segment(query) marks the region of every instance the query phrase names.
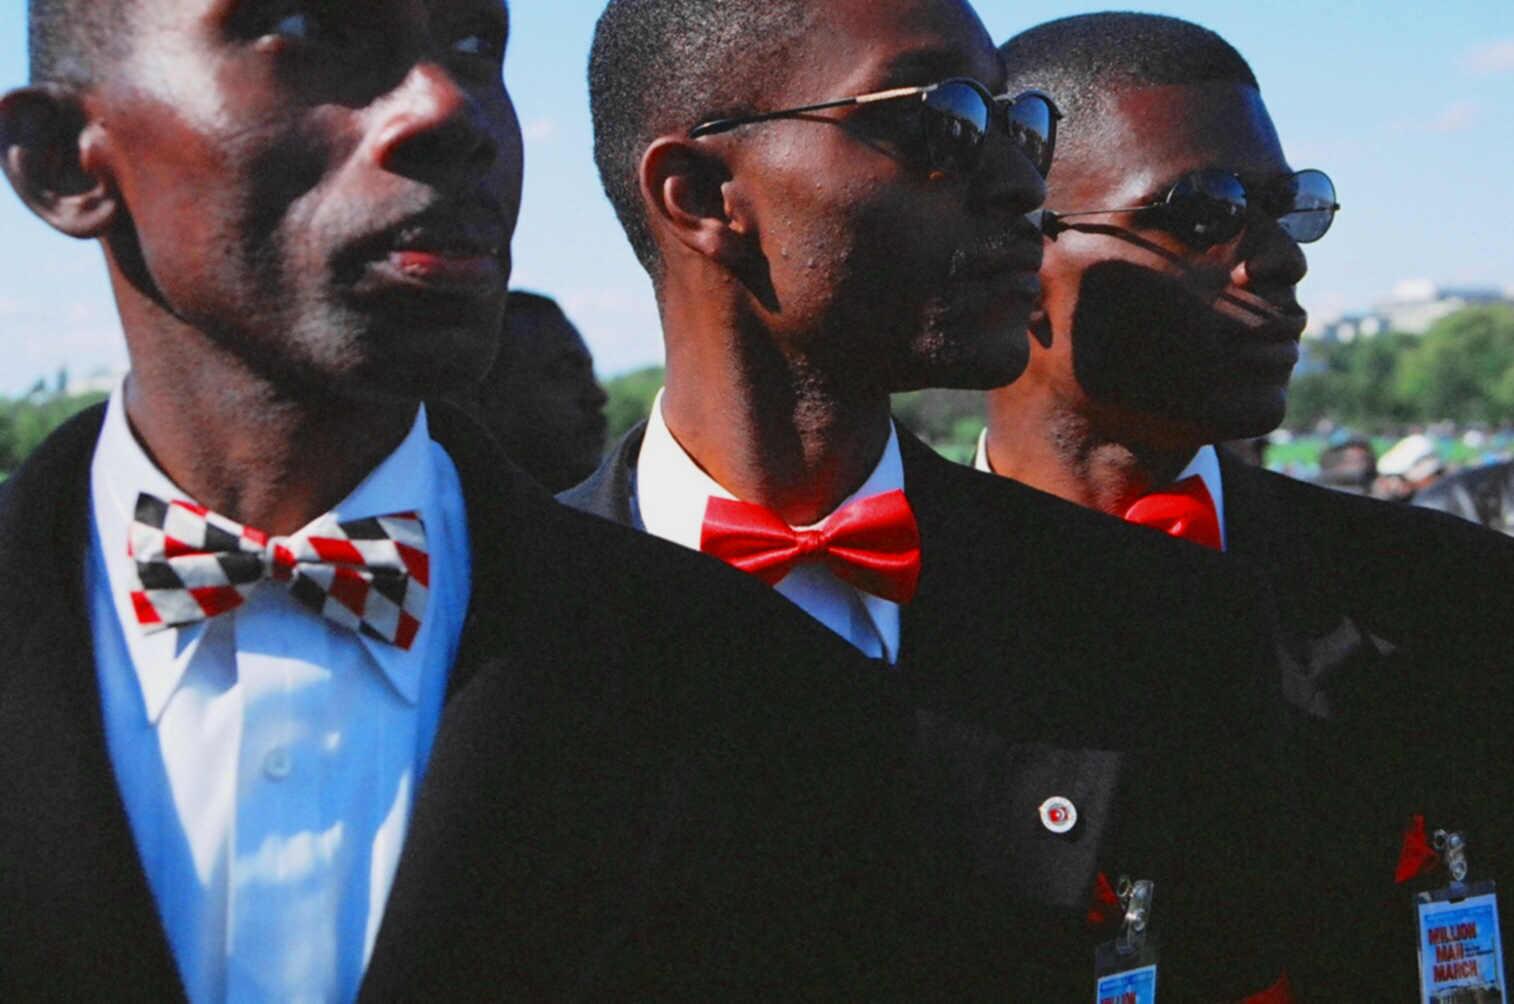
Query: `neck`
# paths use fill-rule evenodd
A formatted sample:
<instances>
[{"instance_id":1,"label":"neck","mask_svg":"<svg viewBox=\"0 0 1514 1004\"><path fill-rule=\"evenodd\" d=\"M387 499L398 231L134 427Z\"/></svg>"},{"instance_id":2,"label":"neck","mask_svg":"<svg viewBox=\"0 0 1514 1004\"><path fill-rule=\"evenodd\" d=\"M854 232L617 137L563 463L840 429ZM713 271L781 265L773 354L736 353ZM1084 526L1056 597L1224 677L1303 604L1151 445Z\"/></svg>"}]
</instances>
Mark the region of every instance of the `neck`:
<instances>
[{"instance_id":1,"label":"neck","mask_svg":"<svg viewBox=\"0 0 1514 1004\"><path fill-rule=\"evenodd\" d=\"M987 456L993 471L1083 506L1120 517L1137 498L1174 480L1203 444L1185 443L1152 444L1118 419L1063 406L1050 395L1017 395L1013 385L988 394Z\"/></svg>"},{"instance_id":2,"label":"neck","mask_svg":"<svg viewBox=\"0 0 1514 1004\"><path fill-rule=\"evenodd\" d=\"M826 517L867 479L884 451L890 432L889 396L885 387L859 387L858 371L840 374L808 357L783 352L756 318L711 315L706 302L696 311L680 309L677 303L662 305L668 359L662 415L679 444L711 477L738 498L771 508L792 526L809 525Z\"/></svg>"},{"instance_id":3,"label":"neck","mask_svg":"<svg viewBox=\"0 0 1514 1004\"><path fill-rule=\"evenodd\" d=\"M243 361L199 332L159 329L150 335L127 327L133 365L126 387L125 404L133 431L156 465L194 500L234 520L277 535L294 532L341 501L402 441L415 420L416 402L366 402L358 409L350 398L291 394L250 370Z\"/></svg>"}]
</instances>

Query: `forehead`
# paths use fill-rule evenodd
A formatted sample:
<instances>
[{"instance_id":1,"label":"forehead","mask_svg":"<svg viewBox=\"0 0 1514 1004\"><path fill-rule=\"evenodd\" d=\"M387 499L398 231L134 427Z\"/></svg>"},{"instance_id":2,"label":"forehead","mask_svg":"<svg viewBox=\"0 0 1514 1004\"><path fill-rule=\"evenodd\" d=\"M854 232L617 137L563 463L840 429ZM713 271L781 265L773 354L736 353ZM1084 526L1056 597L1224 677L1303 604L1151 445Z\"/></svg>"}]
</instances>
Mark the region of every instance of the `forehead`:
<instances>
[{"instance_id":1,"label":"forehead","mask_svg":"<svg viewBox=\"0 0 1514 1004\"><path fill-rule=\"evenodd\" d=\"M996 89L1003 77L1002 67L990 36L970 6L961 0L831 0L813 7L811 26L794 49L788 90L801 99L812 95L822 99L897 85L930 83L952 76L970 76Z\"/></svg>"},{"instance_id":2,"label":"forehead","mask_svg":"<svg viewBox=\"0 0 1514 1004\"><path fill-rule=\"evenodd\" d=\"M365 0L344 10L347 5L314 2L296 3L285 0L116 0L116 11L122 24L138 32L147 31L142 41L152 41L151 32L197 32L234 29L241 19L292 13L307 9L317 12L359 14L370 19L369 25L391 24L399 28L413 28L417 19L443 20L487 14L495 18L508 18L507 0Z\"/></svg>"},{"instance_id":3,"label":"forehead","mask_svg":"<svg viewBox=\"0 0 1514 1004\"><path fill-rule=\"evenodd\" d=\"M1066 159L1059 155L1052 173L1053 185L1081 188L1084 194L1149 194L1193 170L1212 167L1235 172L1245 179L1267 179L1289 170L1273 124L1258 91L1248 85L1225 82L1147 86L1116 89L1107 94L1080 142L1068 145Z\"/></svg>"}]
</instances>

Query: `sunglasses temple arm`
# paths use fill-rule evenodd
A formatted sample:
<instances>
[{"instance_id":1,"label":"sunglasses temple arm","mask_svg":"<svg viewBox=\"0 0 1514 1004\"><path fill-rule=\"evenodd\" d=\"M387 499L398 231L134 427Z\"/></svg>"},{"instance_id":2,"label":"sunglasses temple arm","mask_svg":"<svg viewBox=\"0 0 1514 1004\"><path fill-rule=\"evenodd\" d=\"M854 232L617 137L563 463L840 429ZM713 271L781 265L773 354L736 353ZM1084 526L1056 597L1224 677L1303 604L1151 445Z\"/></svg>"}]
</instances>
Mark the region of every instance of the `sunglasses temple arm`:
<instances>
[{"instance_id":1,"label":"sunglasses temple arm","mask_svg":"<svg viewBox=\"0 0 1514 1004\"><path fill-rule=\"evenodd\" d=\"M1054 213L1049 210L1045 211L1047 216L1054 216L1058 219L1064 219L1106 214L1143 211L1157 208L1162 205L1162 202L1138 206L1085 210L1065 213Z\"/></svg>"},{"instance_id":2,"label":"sunglasses temple arm","mask_svg":"<svg viewBox=\"0 0 1514 1004\"><path fill-rule=\"evenodd\" d=\"M698 125L689 131L688 138L693 139L724 132L744 125L776 120L809 112L849 106L861 103L857 97L848 97L799 107L764 113L713 120Z\"/></svg>"},{"instance_id":3,"label":"sunglasses temple arm","mask_svg":"<svg viewBox=\"0 0 1514 1004\"><path fill-rule=\"evenodd\" d=\"M1056 236L1068 228L1062 221L1066 219L1106 214L1143 211L1159 207L1160 202L1141 206L1086 210L1064 213L1060 213L1049 210L1041 210L1040 224L1042 235L1055 241Z\"/></svg>"}]
</instances>

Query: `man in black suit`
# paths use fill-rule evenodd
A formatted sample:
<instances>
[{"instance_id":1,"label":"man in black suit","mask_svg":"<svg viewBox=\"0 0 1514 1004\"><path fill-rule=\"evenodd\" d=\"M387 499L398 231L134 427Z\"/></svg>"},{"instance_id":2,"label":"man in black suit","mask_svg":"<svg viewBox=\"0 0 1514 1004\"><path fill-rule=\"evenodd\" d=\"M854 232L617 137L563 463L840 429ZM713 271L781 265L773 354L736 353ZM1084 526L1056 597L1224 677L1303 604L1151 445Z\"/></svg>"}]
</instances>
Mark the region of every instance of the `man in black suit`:
<instances>
[{"instance_id":1,"label":"man in black suit","mask_svg":"<svg viewBox=\"0 0 1514 1004\"><path fill-rule=\"evenodd\" d=\"M487 369L500 325L521 181L520 131L501 74L509 17L499 0L393 0L346 6L32 0L33 84L0 100L4 171L25 204L65 235L101 241L133 366L110 402L61 428L0 488L0 900L0 999L694 999L773 995L786 986L865 990L871 960L863 920L883 909L876 888L889 874L887 775L901 736L882 680L844 645L747 577L556 504L455 411L420 405Z\"/></svg>"},{"instance_id":2,"label":"man in black suit","mask_svg":"<svg viewBox=\"0 0 1514 1004\"><path fill-rule=\"evenodd\" d=\"M1257 862L1239 844L1260 808L1242 751L1269 678L1252 657L1260 604L1246 582L1203 551L1135 532L1023 487L952 466L890 421L889 393L919 385L990 386L1012 379L1025 363L1024 323L1035 292L1040 238L1024 218L1040 201L1054 115L1040 96L981 101L1004 91L998 59L976 15L960 0L709 5L678 0L613 0L599 22L590 61L591 93L600 176L657 293L667 352L667 383L648 422L629 433L590 480L561 496L571 505L723 557L752 571L860 650L893 666L918 714L912 761L923 861L900 881L920 883L910 953L927 986L971 998L1018 993L1043 1000L1086 995L1093 983L1087 911L1102 871L1156 879L1173 949L1163 985L1217 997L1260 989L1277 975L1255 930L1215 951L1236 915L1216 916Z\"/></svg>"},{"instance_id":3,"label":"man in black suit","mask_svg":"<svg viewBox=\"0 0 1514 1004\"><path fill-rule=\"evenodd\" d=\"M1319 172L1295 172L1287 162L1249 66L1227 42L1197 25L1157 15L1104 13L1057 20L1029 29L1001 47L1012 87L1045 87L1069 105L1048 192L1041 297L1030 321L1031 353L1025 377L989 394L989 424L977 465L1108 514L1199 540L1263 574L1277 599L1285 713L1278 723L1284 792L1297 808L1285 818L1301 860L1319 867L1293 875L1297 923L1309 942L1290 965L1296 989L1310 999L1395 999L1413 992L1412 919L1393 879L1402 827L1421 812L1433 826L1467 830L1486 876L1514 876L1509 837L1506 701L1511 658L1502 639L1511 605L1506 590L1487 587L1514 575L1514 547L1490 534L1435 516L1297 482L1235 461L1211 444L1267 432L1280 423L1305 317L1294 296L1306 264L1300 245L1324 235L1336 211L1334 190Z\"/></svg>"}]
</instances>

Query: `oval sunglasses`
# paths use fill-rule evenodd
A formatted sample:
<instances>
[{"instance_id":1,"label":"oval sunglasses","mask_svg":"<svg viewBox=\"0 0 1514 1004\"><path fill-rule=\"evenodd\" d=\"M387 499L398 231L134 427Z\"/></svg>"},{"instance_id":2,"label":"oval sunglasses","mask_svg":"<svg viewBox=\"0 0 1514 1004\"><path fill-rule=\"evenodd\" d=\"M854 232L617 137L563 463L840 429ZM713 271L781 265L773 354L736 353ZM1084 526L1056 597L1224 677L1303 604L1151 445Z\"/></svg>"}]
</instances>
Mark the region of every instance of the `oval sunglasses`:
<instances>
[{"instance_id":1,"label":"oval sunglasses","mask_svg":"<svg viewBox=\"0 0 1514 1004\"><path fill-rule=\"evenodd\" d=\"M962 173L976 168L995 110L1003 109L1003 122L1014 148L1024 155L1044 179L1050 169L1055 145L1056 123L1063 115L1049 96L1033 89L1014 96L993 96L983 84L969 78L954 78L928 85L900 87L769 112L703 121L688 131L690 140L721 133L744 125L797 116L821 110L919 98L930 168Z\"/></svg>"},{"instance_id":2,"label":"oval sunglasses","mask_svg":"<svg viewBox=\"0 0 1514 1004\"><path fill-rule=\"evenodd\" d=\"M1295 242L1302 244L1319 240L1329 229L1340 207L1332 180L1321 170L1306 169L1276 178L1263 185L1248 186L1233 172L1212 168L1191 172L1179 180L1160 201L1137 206L1064 212L1041 211L1042 232L1053 239L1068 226L1061 221L1073 218L1126 212L1152 214L1151 223L1196 249L1205 249L1236 239L1245 229L1248 212L1253 208L1270 218Z\"/></svg>"}]
</instances>

